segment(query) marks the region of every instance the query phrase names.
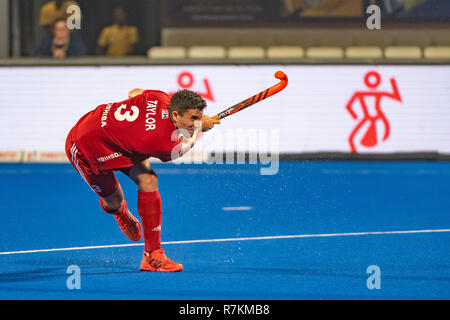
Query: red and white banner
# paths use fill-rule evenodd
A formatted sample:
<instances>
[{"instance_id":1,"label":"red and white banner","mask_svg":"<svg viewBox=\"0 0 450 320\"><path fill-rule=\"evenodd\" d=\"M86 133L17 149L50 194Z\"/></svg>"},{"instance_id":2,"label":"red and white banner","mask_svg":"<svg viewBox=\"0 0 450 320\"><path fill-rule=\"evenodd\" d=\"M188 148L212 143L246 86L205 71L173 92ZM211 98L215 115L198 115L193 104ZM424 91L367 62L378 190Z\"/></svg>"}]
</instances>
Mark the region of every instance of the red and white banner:
<instances>
[{"instance_id":1,"label":"red and white banner","mask_svg":"<svg viewBox=\"0 0 450 320\"><path fill-rule=\"evenodd\" d=\"M237 114L224 119L221 125L204 135L196 151L261 151L261 139L269 141L281 153L339 152L373 153L410 152L431 152L450 153L450 66L266 66L156 66L60 67L0 67L0 151L21 150L27 152L39 152L41 161L58 159L63 151L66 135L80 117L100 104L124 100L132 88L157 89L170 93L183 88L194 90L202 95L208 104L207 114L213 115L277 83L273 73L281 69L289 76L289 84L284 91ZM244 136L256 134L256 143L239 143L239 132ZM235 143L230 143L230 139L237 139Z\"/></svg>"},{"instance_id":2,"label":"red and white banner","mask_svg":"<svg viewBox=\"0 0 450 320\"><path fill-rule=\"evenodd\" d=\"M24 160L23 157L23 152L21 151L0 151L0 163L5 162L21 162Z\"/></svg>"}]
</instances>

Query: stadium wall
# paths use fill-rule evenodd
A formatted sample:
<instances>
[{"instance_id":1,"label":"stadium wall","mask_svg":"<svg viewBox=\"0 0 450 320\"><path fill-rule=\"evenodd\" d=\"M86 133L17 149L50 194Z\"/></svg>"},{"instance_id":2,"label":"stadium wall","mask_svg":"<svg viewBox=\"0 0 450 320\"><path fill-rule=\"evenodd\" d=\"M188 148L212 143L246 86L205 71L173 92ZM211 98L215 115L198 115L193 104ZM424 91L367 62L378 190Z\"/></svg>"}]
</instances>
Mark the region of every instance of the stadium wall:
<instances>
[{"instance_id":1,"label":"stadium wall","mask_svg":"<svg viewBox=\"0 0 450 320\"><path fill-rule=\"evenodd\" d=\"M64 145L66 135L80 117L100 104L125 100L130 89L139 88L159 89L170 93L182 88L194 90L203 96L208 104L207 114L212 115L276 83L274 72L282 69L289 77L289 85L283 92L223 121L223 125L204 135L190 155L190 161L208 161L212 157L218 159L230 154L248 154L279 153L281 159L392 159L447 160L450 154L450 65L337 65L175 65L83 66L0 66L0 162L65 162Z\"/></svg>"}]
</instances>

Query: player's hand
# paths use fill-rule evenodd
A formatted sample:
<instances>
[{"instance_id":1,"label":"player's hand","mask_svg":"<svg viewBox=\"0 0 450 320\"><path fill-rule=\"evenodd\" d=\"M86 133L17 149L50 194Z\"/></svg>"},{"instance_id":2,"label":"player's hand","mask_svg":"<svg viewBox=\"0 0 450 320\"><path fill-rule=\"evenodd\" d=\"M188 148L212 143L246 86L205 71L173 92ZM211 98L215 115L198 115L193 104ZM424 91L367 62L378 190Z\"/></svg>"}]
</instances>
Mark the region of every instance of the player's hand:
<instances>
[{"instance_id":1,"label":"player's hand","mask_svg":"<svg viewBox=\"0 0 450 320\"><path fill-rule=\"evenodd\" d=\"M129 92L128 96L130 99L134 97L143 93L144 91L145 90L141 89L136 88L138 89L133 89L133 90Z\"/></svg>"},{"instance_id":2,"label":"player's hand","mask_svg":"<svg viewBox=\"0 0 450 320\"><path fill-rule=\"evenodd\" d=\"M220 124L220 120L210 117L206 115L203 115L202 120L202 131L205 132L211 130L216 124Z\"/></svg>"}]
</instances>

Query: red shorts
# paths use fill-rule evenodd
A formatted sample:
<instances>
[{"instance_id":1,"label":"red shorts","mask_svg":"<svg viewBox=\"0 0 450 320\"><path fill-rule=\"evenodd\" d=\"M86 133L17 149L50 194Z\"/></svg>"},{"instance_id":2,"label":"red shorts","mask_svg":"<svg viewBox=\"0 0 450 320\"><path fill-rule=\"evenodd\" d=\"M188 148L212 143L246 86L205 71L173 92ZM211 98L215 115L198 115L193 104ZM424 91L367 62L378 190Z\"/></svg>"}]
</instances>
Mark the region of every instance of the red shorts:
<instances>
[{"instance_id":1,"label":"red shorts","mask_svg":"<svg viewBox=\"0 0 450 320\"><path fill-rule=\"evenodd\" d=\"M80 150L72 139L70 132L67 138L65 149L67 157L68 157L71 163L80 175L85 181L92 189L97 194L102 197L106 197L114 193L119 187L119 183L116 178L113 170L107 170L98 172L97 174L93 172L85 158ZM130 168L118 169L127 175Z\"/></svg>"}]
</instances>

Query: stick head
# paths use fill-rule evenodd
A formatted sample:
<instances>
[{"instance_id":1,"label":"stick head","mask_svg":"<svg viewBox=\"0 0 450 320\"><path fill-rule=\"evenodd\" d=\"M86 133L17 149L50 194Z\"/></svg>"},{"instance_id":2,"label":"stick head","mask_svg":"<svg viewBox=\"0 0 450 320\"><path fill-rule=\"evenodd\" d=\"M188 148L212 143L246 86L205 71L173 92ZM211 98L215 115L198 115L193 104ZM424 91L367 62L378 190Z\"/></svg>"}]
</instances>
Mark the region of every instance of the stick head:
<instances>
[{"instance_id":1,"label":"stick head","mask_svg":"<svg viewBox=\"0 0 450 320\"><path fill-rule=\"evenodd\" d=\"M277 79L287 81L288 79L286 74L282 71L277 71L275 74L275 76Z\"/></svg>"},{"instance_id":2,"label":"stick head","mask_svg":"<svg viewBox=\"0 0 450 320\"><path fill-rule=\"evenodd\" d=\"M275 90L271 93L274 94L282 90L286 87L288 83L288 79L287 75L283 72L282 71L278 71L275 73L275 77L280 80L280 83L273 87L274 89Z\"/></svg>"}]
</instances>

